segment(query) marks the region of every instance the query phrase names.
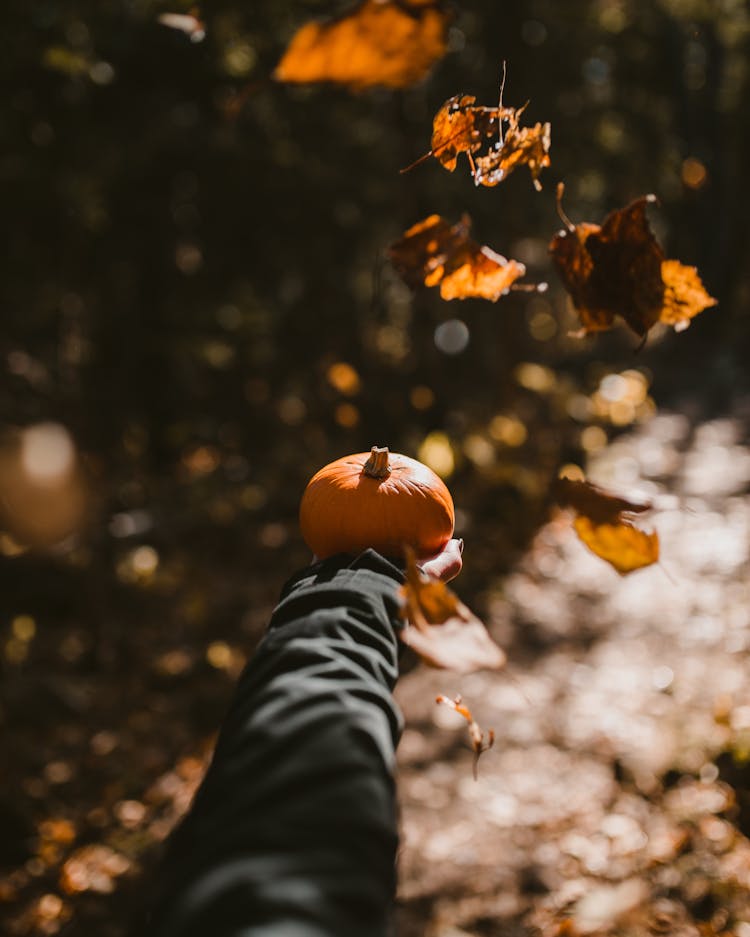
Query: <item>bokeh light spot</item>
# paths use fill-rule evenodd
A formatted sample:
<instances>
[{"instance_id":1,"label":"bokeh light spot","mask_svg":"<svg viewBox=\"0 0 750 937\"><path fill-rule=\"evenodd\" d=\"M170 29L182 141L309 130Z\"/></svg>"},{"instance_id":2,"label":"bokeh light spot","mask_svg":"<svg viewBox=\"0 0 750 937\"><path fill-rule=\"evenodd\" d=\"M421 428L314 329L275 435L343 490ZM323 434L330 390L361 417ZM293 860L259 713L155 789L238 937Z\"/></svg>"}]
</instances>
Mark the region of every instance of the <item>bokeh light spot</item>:
<instances>
[{"instance_id":1,"label":"bokeh light spot","mask_svg":"<svg viewBox=\"0 0 750 937\"><path fill-rule=\"evenodd\" d=\"M454 355L461 353L467 348L470 338L469 328L461 319L451 319L435 327L434 341L437 348L445 354Z\"/></svg>"},{"instance_id":2,"label":"bokeh light spot","mask_svg":"<svg viewBox=\"0 0 750 937\"><path fill-rule=\"evenodd\" d=\"M41 423L26 429L23 433L21 443L21 465L26 475L35 482L42 484L55 484L70 474L75 463L75 447L68 432L62 425L55 423Z\"/></svg>"},{"instance_id":3,"label":"bokeh light spot","mask_svg":"<svg viewBox=\"0 0 750 937\"><path fill-rule=\"evenodd\" d=\"M358 373L354 367L346 362L336 362L329 367L326 374L327 379L330 385L340 393L350 396L356 395L361 390L361 381Z\"/></svg>"},{"instance_id":4,"label":"bokeh light spot","mask_svg":"<svg viewBox=\"0 0 750 937\"><path fill-rule=\"evenodd\" d=\"M203 255L200 247L195 243L184 242L177 245L175 249L175 264L180 272L187 276L193 275L199 271L203 265Z\"/></svg>"},{"instance_id":5,"label":"bokeh light spot","mask_svg":"<svg viewBox=\"0 0 750 937\"><path fill-rule=\"evenodd\" d=\"M618 374L608 374L601 382L599 392L604 399L610 402L621 400L626 395L628 384L624 377Z\"/></svg>"},{"instance_id":6,"label":"bokeh light spot","mask_svg":"<svg viewBox=\"0 0 750 937\"><path fill-rule=\"evenodd\" d=\"M234 77L242 77L248 74L253 68L256 62L256 54L252 46L246 40L240 40L232 43L226 48L223 59L224 70L230 75Z\"/></svg>"},{"instance_id":7,"label":"bokeh light spot","mask_svg":"<svg viewBox=\"0 0 750 937\"><path fill-rule=\"evenodd\" d=\"M554 337L557 333L558 328L556 319L549 312L537 312L531 318L529 322L529 331L532 337L538 341L547 341Z\"/></svg>"},{"instance_id":8,"label":"bokeh light spot","mask_svg":"<svg viewBox=\"0 0 750 937\"><path fill-rule=\"evenodd\" d=\"M303 422L307 414L307 407L304 401L297 395L291 394L279 400L277 407L277 411L281 420L288 425L298 425Z\"/></svg>"},{"instance_id":9,"label":"bokeh light spot","mask_svg":"<svg viewBox=\"0 0 750 937\"><path fill-rule=\"evenodd\" d=\"M437 431L427 435L418 448L418 458L444 479L450 477L455 469L455 459L452 445L447 435L441 432Z\"/></svg>"},{"instance_id":10,"label":"bokeh light spot","mask_svg":"<svg viewBox=\"0 0 750 937\"><path fill-rule=\"evenodd\" d=\"M17 640L28 643L33 639L36 633L36 623L33 617L29 615L17 615L11 623L11 629L14 636Z\"/></svg>"},{"instance_id":11,"label":"bokeh light spot","mask_svg":"<svg viewBox=\"0 0 750 937\"><path fill-rule=\"evenodd\" d=\"M410 390L410 401L413 408L421 411L426 410L433 406L435 399L434 393L431 388L424 385L418 385Z\"/></svg>"},{"instance_id":12,"label":"bokeh light spot","mask_svg":"<svg viewBox=\"0 0 750 937\"><path fill-rule=\"evenodd\" d=\"M607 445L608 438L606 433L600 426L588 426L581 432L580 443L582 448L588 453L599 451Z\"/></svg>"},{"instance_id":13,"label":"bokeh light spot","mask_svg":"<svg viewBox=\"0 0 750 937\"><path fill-rule=\"evenodd\" d=\"M231 666L233 654L231 648L226 642L220 641L215 641L208 645L206 652L206 658L209 664L216 669L226 670Z\"/></svg>"},{"instance_id":14,"label":"bokeh light spot","mask_svg":"<svg viewBox=\"0 0 750 937\"><path fill-rule=\"evenodd\" d=\"M116 73L114 68L109 62L103 61L98 61L91 66L89 70L89 76L94 84L105 86L110 84L114 81Z\"/></svg>"},{"instance_id":15,"label":"bokeh light spot","mask_svg":"<svg viewBox=\"0 0 750 937\"><path fill-rule=\"evenodd\" d=\"M528 432L525 425L515 417L501 414L498 414L490 420L488 430L491 437L504 445L515 448L523 445L526 441L528 436Z\"/></svg>"},{"instance_id":16,"label":"bokeh light spot","mask_svg":"<svg viewBox=\"0 0 750 937\"><path fill-rule=\"evenodd\" d=\"M140 577L149 577L153 575L157 568L159 563L159 556L156 550L152 546L144 545L136 548L130 555L130 562L135 573Z\"/></svg>"},{"instance_id":17,"label":"bokeh light spot","mask_svg":"<svg viewBox=\"0 0 750 937\"><path fill-rule=\"evenodd\" d=\"M699 189L707 182L708 174L706 167L701 161L693 157L688 157L683 162L681 172L682 183L688 188L693 189Z\"/></svg>"},{"instance_id":18,"label":"bokeh light spot","mask_svg":"<svg viewBox=\"0 0 750 937\"><path fill-rule=\"evenodd\" d=\"M515 369L513 373L518 384L526 389L541 393L549 392L555 387L556 381L556 376L554 370L539 364L528 362L520 363Z\"/></svg>"},{"instance_id":19,"label":"bokeh light spot","mask_svg":"<svg viewBox=\"0 0 750 937\"><path fill-rule=\"evenodd\" d=\"M337 406L335 410L334 417L337 423L344 428L349 429L354 427L360 422L360 413L357 407L349 403L342 403Z\"/></svg>"},{"instance_id":20,"label":"bokeh light spot","mask_svg":"<svg viewBox=\"0 0 750 937\"><path fill-rule=\"evenodd\" d=\"M463 443L463 451L469 459L481 468L486 468L490 466L494 463L496 456L495 449L491 442L484 436L478 433L472 433L466 437Z\"/></svg>"}]
</instances>

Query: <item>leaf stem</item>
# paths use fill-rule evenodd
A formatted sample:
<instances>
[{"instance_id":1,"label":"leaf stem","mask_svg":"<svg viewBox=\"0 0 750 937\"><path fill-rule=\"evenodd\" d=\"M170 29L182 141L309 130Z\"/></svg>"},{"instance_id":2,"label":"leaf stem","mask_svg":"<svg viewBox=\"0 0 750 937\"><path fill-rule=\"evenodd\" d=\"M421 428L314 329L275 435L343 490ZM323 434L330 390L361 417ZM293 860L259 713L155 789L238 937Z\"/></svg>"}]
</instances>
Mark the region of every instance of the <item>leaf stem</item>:
<instances>
[{"instance_id":1,"label":"leaf stem","mask_svg":"<svg viewBox=\"0 0 750 937\"><path fill-rule=\"evenodd\" d=\"M562 199L565 188L564 182L559 182L556 191L556 207L558 215L568 231L572 233L575 231L575 226L565 212L562 206Z\"/></svg>"}]
</instances>

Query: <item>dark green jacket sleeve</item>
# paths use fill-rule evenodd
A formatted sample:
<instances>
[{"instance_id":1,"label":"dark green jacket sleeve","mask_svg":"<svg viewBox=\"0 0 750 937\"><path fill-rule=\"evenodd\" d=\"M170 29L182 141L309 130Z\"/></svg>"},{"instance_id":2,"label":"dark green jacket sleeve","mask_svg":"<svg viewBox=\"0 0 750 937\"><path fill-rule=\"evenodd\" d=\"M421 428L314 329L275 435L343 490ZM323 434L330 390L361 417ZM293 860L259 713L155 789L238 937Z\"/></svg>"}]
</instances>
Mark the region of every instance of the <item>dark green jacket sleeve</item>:
<instances>
[{"instance_id":1,"label":"dark green jacket sleeve","mask_svg":"<svg viewBox=\"0 0 750 937\"><path fill-rule=\"evenodd\" d=\"M399 569L371 550L354 559L337 557L304 571L286 587L268 631L241 678L210 767L189 814L173 838L161 872L160 894L146 932L152 937L382 937L386 935L394 890L397 841L393 762L402 723L391 694L398 673L397 646Z\"/></svg>"}]
</instances>

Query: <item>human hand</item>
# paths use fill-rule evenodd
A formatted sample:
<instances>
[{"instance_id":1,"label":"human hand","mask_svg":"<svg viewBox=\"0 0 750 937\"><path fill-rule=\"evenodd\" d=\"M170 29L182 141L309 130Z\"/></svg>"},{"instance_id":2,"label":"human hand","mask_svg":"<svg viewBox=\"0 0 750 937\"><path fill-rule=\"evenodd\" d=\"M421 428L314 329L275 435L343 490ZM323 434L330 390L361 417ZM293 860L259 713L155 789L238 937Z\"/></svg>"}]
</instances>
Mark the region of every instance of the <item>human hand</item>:
<instances>
[{"instance_id":1,"label":"human hand","mask_svg":"<svg viewBox=\"0 0 750 937\"><path fill-rule=\"evenodd\" d=\"M462 568L462 554L464 546L464 540L455 538L448 541L444 548L437 554L417 562L417 566L428 575L446 582L450 581L458 575Z\"/></svg>"},{"instance_id":2,"label":"human hand","mask_svg":"<svg viewBox=\"0 0 750 937\"><path fill-rule=\"evenodd\" d=\"M464 540L453 538L446 543L442 550L432 556L422 559L417 562L418 567L432 577L447 582L457 577L462 568L462 555L464 547ZM319 558L314 554L310 562L315 563L319 562Z\"/></svg>"}]
</instances>

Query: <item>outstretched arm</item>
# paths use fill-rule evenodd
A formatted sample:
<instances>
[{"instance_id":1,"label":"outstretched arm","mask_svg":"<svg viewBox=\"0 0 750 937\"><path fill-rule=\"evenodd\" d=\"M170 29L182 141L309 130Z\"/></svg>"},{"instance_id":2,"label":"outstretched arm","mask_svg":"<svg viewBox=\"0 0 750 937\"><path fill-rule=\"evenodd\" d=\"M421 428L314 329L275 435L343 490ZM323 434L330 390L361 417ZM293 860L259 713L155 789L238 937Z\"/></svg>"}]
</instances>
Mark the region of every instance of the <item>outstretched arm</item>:
<instances>
[{"instance_id":1,"label":"outstretched arm","mask_svg":"<svg viewBox=\"0 0 750 937\"><path fill-rule=\"evenodd\" d=\"M400 717L390 694L397 677L398 585L401 571L371 550L352 561L339 557L317 564L292 581L275 611L268 632L242 676L234 702L224 724L211 765L188 816L174 836L161 873L160 894L147 933L156 937L354 937L382 937L390 931L388 921L394 890L397 834L393 771L394 753L400 732Z\"/></svg>"}]
</instances>

